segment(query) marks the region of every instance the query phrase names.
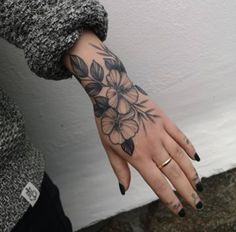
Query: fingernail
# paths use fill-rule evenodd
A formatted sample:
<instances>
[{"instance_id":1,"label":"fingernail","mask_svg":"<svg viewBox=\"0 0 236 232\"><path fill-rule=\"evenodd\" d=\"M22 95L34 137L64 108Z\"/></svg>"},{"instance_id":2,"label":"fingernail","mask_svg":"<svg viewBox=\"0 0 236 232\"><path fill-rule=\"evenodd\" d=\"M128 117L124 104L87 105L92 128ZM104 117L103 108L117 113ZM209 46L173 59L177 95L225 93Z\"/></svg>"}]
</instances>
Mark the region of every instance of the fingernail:
<instances>
[{"instance_id":1,"label":"fingernail","mask_svg":"<svg viewBox=\"0 0 236 232\"><path fill-rule=\"evenodd\" d=\"M200 200L196 205L197 210L198 209L202 209L203 208L203 204Z\"/></svg>"},{"instance_id":2,"label":"fingernail","mask_svg":"<svg viewBox=\"0 0 236 232\"><path fill-rule=\"evenodd\" d=\"M178 215L181 217L184 217L186 213L185 212L184 208L183 208L179 211Z\"/></svg>"},{"instance_id":3,"label":"fingernail","mask_svg":"<svg viewBox=\"0 0 236 232\"><path fill-rule=\"evenodd\" d=\"M203 187L201 182L198 182L196 185L196 189L200 192L204 191L203 190Z\"/></svg>"},{"instance_id":4,"label":"fingernail","mask_svg":"<svg viewBox=\"0 0 236 232\"><path fill-rule=\"evenodd\" d=\"M200 158L198 154L196 152L194 156L196 161L200 161Z\"/></svg>"},{"instance_id":5,"label":"fingernail","mask_svg":"<svg viewBox=\"0 0 236 232\"><path fill-rule=\"evenodd\" d=\"M120 182L119 184L119 188L122 195L125 195L125 188Z\"/></svg>"}]
</instances>

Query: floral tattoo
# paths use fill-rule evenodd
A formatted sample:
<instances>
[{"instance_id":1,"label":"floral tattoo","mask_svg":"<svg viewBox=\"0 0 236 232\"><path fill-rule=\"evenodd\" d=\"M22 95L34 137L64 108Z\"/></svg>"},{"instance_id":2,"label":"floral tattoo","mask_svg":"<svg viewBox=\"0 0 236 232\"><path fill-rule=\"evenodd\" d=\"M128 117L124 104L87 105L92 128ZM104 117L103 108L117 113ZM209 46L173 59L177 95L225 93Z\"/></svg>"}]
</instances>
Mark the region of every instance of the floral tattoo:
<instances>
[{"instance_id":1,"label":"floral tattoo","mask_svg":"<svg viewBox=\"0 0 236 232\"><path fill-rule=\"evenodd\" d=\"M91 66L89 67L82 58L76 55L70 54L69 55L73 73L78 81L83 84L85 90L93 100L93 106L96 117L102 119L100 120L102 131L103 133L108 136L111 143L115 145L120 145L124 152L131 156L132 156L135 147L133 139L138 132L141 124L146 133L145 121L155 122L155 118L160 117L153 113L155 109L146 109L145 103L149 100L148 99L140 101L139 96L140 94L147 95L143 89L136 85L135 86L128 77L124 66L118 57L108 49L102 42L99 47L91 43L89 44L98 50L97 54L103 56L104 63L109 73L105 76L103 67L93 59ZM102 90L104 92L103 96L99 95Z\"/></svg>"}]
</instances>

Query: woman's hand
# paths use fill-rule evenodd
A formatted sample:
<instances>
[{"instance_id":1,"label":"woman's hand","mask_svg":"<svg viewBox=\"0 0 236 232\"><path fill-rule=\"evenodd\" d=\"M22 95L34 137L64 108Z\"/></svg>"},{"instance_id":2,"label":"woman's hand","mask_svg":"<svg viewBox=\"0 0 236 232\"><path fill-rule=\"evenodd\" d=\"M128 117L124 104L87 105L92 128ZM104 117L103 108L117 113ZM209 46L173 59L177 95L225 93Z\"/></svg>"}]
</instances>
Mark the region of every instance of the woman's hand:
<instances>
[{"instance_id":1,"label":"woman's hand","mask_svg":"<svg viewBox=\"0 0 236 232\"><path fill-rule=\"evenodd\" d=\"M199 176L190 159L199 161L200 159L193 145L183 133L153 101L149 97L143 89L132 82L128 76L124 66L118 57L91 32L85 31L81 37L67 53L64 61L66 66L83 86L90 97L93 104L97 128L103 145L105 149L112 167L119 181L119 186L122 194L125 194L129 186L131 177L128 163L132 165L141 175L152 189L174 214L185 215L183 207L167 180L168 179L183 198L194 208L202 208L203 205L196 191L202 191L202 187Z\"/></svg>"}]
</instances>

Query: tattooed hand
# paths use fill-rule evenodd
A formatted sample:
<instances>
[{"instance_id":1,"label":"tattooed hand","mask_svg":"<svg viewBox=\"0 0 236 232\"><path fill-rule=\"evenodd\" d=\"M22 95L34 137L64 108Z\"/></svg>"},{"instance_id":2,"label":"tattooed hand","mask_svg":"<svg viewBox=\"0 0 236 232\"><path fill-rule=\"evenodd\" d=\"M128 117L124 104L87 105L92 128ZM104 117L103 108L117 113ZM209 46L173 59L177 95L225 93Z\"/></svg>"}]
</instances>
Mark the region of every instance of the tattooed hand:
<instances>
[{"instance_id":1,"label":"tattooed hand","mask_svg":"<svg viewBox=\"0 0 236 232\"><path fill-rule=\"evenodd\" d=\"M125 194L130 184L130 171L128 163L134 167L158 196L174 214L185 215L183 207L167 180L168 179L183 198L195 209L199 209L204 206L195 190L202 191L202 186L198 175L190 159L201 161L192 144L183 133L160 108L159 106L152 101L144 90L129 79L126 69L119 58L91 32L85 31L71 49L66 53L64 61L65 65L81 84L89 96L92 102L94 110L96 123L101 140L107 154L112 167L119 181L119 186L122 194ZM166 161L168 161L165 166L160 167Z\"/></svg>"}]
</instances>

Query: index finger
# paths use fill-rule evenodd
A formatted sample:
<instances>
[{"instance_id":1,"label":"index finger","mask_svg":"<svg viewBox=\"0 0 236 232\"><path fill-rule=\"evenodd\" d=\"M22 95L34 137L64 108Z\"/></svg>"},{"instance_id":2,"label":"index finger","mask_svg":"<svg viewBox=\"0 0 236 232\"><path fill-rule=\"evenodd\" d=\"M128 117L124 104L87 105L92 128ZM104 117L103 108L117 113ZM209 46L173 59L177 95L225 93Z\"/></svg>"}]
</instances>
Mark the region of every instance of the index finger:
<instances>
[{"instance_id":1,"label":"index finger","mask_svg":"<svg viewBox=\"0 0 236 232\"><path fill-rule=\"evenodd\" d=\"M191 159L198 161L200 161L200 158L198 154L197 153L195 148L191 142L183 132L173 123L167 115L165 115L163 119L164 125L164 127L167 133L181 146Z\"/></svg>"}]
</instances>

